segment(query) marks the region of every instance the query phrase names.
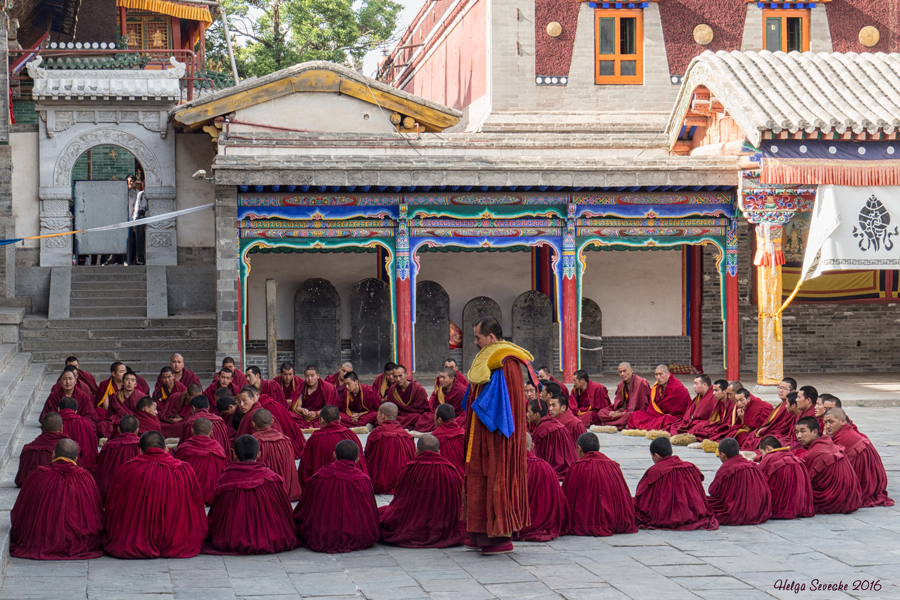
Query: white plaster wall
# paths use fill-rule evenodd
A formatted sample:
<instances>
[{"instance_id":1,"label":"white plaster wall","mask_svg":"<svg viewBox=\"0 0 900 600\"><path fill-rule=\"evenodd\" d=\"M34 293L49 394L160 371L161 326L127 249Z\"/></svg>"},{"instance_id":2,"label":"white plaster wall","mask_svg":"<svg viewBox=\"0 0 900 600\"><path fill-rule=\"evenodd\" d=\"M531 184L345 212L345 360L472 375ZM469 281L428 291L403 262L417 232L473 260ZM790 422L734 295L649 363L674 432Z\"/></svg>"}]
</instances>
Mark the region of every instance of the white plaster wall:
<instances>
[{"instance_id":1,"label":"white plaster wall","mask_svg":"<svg viewBox=\"0 0 900 600\"><path fill-rule=\"evenodd\" d=\"M196 170L206 169L208 178L212 176L211 164L216 154L216 147L211 138L206 132L188 134L175 134L175 151L176 159L175 174L177 195L176 200L176 210L181 210L214 202L214 186L212 181L191 179ZM215 247L215 222L213 209L211 208L177 218L177 247Z\"/></svg>"},{"instance_id":2,"label":"white plaster wall","mask_svg":"<svg viewBox=\"0 0 900 600\"><path fill-rule=\"evenodd\" d=\"M249 340L265 340L265 279L277 280L277 339L294 339L294 297L299 286L307 279L317 277L329 280L336 287L341 299L342 325L342 338L350 338L350 296L352 288L361 280L377 276L377 254L373 253L299 253L295 254L250 254L250 270L247 294L247 309L249 328Z\"/></svg>"},{"instance_id":3,"label":"white plaster wall","mask_svg":"<svg viewBox=\"0 0 900 600\"><path fill-rule=\"evenodd\" d=\"M450 299L450 319L462 328L462 316L465 305L472 299L479 296L488 296L499 304L502 314L501 322L505 336L512 336L511 320L512 304L519 295L531 289L531 252L491 252L449 253L419 253L420 268L416 281L434 281L443 286Z\"/></svg>"},{"instance_id":4,"label":"white plaster wall","mask_svg":"<svg viewBox=\"0 0 900 600\"><path fill-rule=\"evenodd\" d=\"M236 111L235 119L229 127L229 133L244 131L259 131L258 125L270 126L278 130L293 130L323 132L379 133L393 133L394 129L388 118L392 111L388 109L381 110L378 106L347 95L316 92L305 93L301 92L265 102Z\"/></svg>"},{"instance_id":5,"label":"white plaster wall","mask_svg":"<svg viewBox=\"0 0 900 600\"><path fill-rule=\"evenodd\" d=\"M40 211L39 190L39 135L36 131L27 133L10 133L10 144L12 148L12 209L16 227L16 237L26 237L39 235L40 231L39 215ZM40 247L40 240L26 240L25 247Z\"/></svg>"},{"instance_id":6,"label":"white plaster wall","mask_svg":"<svg viewBox=\"0 0 900 600\"><path fill-rule=\"evenodd\" d=\"M582 295L595 301L602 308L603 336L682 336L683 314L682 256L680 249L662 251L590 251L584 253L586 266L582 281Z\"/></svg>"}]
</instances>

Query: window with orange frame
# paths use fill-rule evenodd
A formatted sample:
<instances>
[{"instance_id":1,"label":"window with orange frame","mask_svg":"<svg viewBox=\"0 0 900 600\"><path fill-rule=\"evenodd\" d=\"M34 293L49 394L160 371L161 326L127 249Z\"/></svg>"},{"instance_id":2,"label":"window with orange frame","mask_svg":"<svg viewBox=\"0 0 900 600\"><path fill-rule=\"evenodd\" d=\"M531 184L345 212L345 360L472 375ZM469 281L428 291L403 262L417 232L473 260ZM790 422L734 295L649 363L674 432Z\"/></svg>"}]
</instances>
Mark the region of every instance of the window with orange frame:
<instances>
[{"instance_id":1,"label":"window with orange frame","mask_svg":"<svg viewBox=\"0 0 900 600\"><path fill-rule=\"evenodd\" d=\"M810 15L808 9L763 9L763 49L774 52L778 51L789 52L809 52L809 29Z\"/></svg>"},{"instance_id":2,"label":"window with orange frame","mask_svg":"<svg viewBox=\"0 0 900 600\"><path fill-rule=\"evenodd\" d=\"M642 10L616 9L596 9L595 14L595 83L599 85L618 84L635 84L639 85L643 83L643 49Z\"/></svg>"}]
</instances>

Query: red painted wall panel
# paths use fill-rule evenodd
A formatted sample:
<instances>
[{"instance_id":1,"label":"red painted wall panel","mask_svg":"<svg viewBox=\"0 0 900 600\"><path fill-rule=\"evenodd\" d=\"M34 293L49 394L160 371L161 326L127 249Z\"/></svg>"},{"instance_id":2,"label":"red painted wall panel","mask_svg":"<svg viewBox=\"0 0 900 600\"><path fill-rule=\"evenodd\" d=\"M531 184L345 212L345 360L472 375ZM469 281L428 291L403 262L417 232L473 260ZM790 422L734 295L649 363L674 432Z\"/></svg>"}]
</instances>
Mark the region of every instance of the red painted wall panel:
<instances>
[{"instance_id":1,"label":"red painted wall panel","mask_svg":"<svg viewBox=\"0 0 900 600\"><path fill-rule=\"evenodd\" d=\"M675 75L683 75L692 59L706 50L717 51L724 50L729 51L740 50L742 42L747 10L746 0L660 0L659 7L670 74ZM693 29L700 24L709 25L713 31L713 40L708 46L702 46L693 40Z\"/></svg>"},{"instance_id":2,"label":"red painted wall panel","mask_svg":"<svg viewBox=\"0 0 900 600\"><path fill-rule=\"evenodd\" d=\"M535 0L535 74L542 76L568 76L572 58L579 11L581 7L579 2L572 1L562 2L555 0ZM563 29L559 36L553 37L547 33L547 25L551 22L558 22Z\"/></svg>"},{"instance_id":3,"label":"red painted wall panel","mask_svg":"<svg viewBox=\"0 0 900 600\"><path fill-rule=\"evenodd\" d=\"M834 0L827 5L827 14L834 52L900 52L900 0ZM866 26L874 26L880 31L880 42L876 45L868 49L859 42L859 31Z\"/></svg>"}]
</instances>

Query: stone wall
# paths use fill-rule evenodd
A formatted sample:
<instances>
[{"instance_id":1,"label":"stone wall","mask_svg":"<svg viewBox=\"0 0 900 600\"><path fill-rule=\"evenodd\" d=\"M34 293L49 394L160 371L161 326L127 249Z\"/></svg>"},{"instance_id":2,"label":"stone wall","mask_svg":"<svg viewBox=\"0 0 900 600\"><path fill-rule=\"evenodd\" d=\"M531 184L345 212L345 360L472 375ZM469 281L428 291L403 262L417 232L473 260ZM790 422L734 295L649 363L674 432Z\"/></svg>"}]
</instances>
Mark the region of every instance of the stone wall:
<instances>
[{"instance_id":1,"label":"stone wall","mask_svg":"<svg viewBox=\"0 0 900 600\"><path fill-rule=\"evenodd\" d=\"M618 364L628 361L636 372L651 372L660 364L690 364L691 352L690 336L652 336L630 337L608 337L604 336L602 344L603 348L603 374L612 374L616 372Z\"/></svg>"},{"instance_id":2,"label":"stone wall","mask_svg":"<svg viewBox=\"0 0 900 600\"><path fill-rule=\"evenodd\" d=\"M215 280L217 331L216 362L220 364L224 357L231 356L239 361L239 318L238 309L239 301L238 283L239 279L238 260L237 201L237 190L235 186L217 186L215 188L215 229L217 233L216 242L216 280Z\"/></svg>"}]
</instances>

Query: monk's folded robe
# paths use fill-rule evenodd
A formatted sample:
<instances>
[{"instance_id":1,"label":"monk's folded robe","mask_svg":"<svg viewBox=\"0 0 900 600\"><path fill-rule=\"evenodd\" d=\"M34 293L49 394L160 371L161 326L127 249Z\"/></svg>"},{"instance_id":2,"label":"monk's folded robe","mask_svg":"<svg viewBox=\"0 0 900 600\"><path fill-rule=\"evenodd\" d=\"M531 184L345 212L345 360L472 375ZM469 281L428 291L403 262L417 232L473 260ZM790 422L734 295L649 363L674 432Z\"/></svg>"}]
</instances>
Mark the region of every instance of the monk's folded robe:
<instances>
[{"instance_id":1,"label":"monk's folded robe","mask_svg":"<svg viewBox=\"0 0 900 600\"><path fill-rule=\"evenodd\" d=\"M384 542L410 548L442 548L462 544L463 534L460 524L460 512L462 504L462 478L456 468L436 452L426 451L418 454L403 467L394 489L394 496L390 504L379 508L381 538Z\"/></svg>"},{"instance_id":2,"label":"monk's folded robe","mask_svg":"<svg viewBox=\"0 0 900 600\"><path fill-rule=\"evenodd\" d=\"M82 384L87 387L87 391L91 394L96 393L98 386L97 382L93 374L83 369L79 368L78 371L78 380L79 384Z\"/></svg>"},{"instance_id":3,"label":"monk's folded robe","mask_svg":"<svg viewBox=\"0 0 900 600\"><path fill-rule=\"evenodd\" d=\"M679 420L684 414L691 400L688 390L675 376L671 374L665 386L661 386L658 382L653 384L648 405L645 410L633 412L628 422L628 427L633 429L656 430L663 430Z\"/></svg>"},{"instance_id":4,"label":"monk's folded robe","mask_svg":"<svg viewBox=\"0 0 900 600\"><path fill-rule=\"evenodd\" d=\"M767 521L771 515L771 495L766 476L757 465L739 454L721 463L709 488L709 503L720 525L754 525Z\"/></svg>"},{"instance_id":5,"label":"monk's folded robe","mask_svg":"<svg viewBox=\"0 0 900 600\"><path fill-rule=\"evenodd\" d=\"M93 423L79 415L71 409L62 409L59 413L63 420L63 432L67 438L71 439L77 443L79 448L78 466L82 467L93 473L96 467L98 454L98 438Z\"/></svg>"},{"instance_id":6,"label":"monk's folded robe","mask_svg":"<svg viewBox=\"0 0 900 600\"><path fill-rule=\"evenodd\" d=\"M787 448L780 448L767 453L760 461L760 469L766 477L771 496L771 519L790 519L814 516L813 493L809 474L802 460L797 457Z\"/></svg>"},{"instance_id":7,"label":"monk's folded robe","mask_svg":"<svg viewBox=\"0 0 900 600\"><path fill-rule=\"evenodd\" d=\"M702 482L704 478L702 474L694 464L683 461L676 455L670 455L662 458L647 470L638 485L634 500L636 524L643 529L663 529L685 531L718 529L718 523L707 498Z\"/></svg>"},{"instance_id":8,"label":"monk's folded robe","mask_svg":"<svg viewBox=\"0 0 900 600\"><path fill-rule=\"evenodd\" d=\"M832 440L837 446L842 447L856 474L860 485L862 503L860 507L887 506L894 506L894 501L887 496L887 475L880 455L868 438L855 430L848 424L843 426L832 435Z\"/></svg>"},{"instance_id":9,"label":"monk's folded robe","mask_svg":"<svg viewBox=\"0 0 900 600\"><path fill-rule=\"evenodd\" d=\"M94 476L103 501L105 502L108 492L117 471L123 464L140 455L139 438L135 433L120 433L118 436L108 440L100 450Z\"/></svg>"},{"instance_id":10,"label":"monk's folded robe","mask_svg":"<svg viewBox=\"0 0 900 600\"><path fill-rule=\"evenodd\" d=\"M109 490L104 518L105 531L103 544L107 553L118 558L188 558L198 554L208 529L202 493L193 469L190 465L171 456L164 449L148 448L146 452L120 467Z\"/></svg>"},{"instance_id":11,"label":"monk's folded robe","mask_svg":"<svg viewBox=\"0 0 900 600\"><path fill-rule=\"evenodd\" d=\"M618 384L615 394L614 403L610 407L597 410L599 424L605 426L615 426L623 430L627 425L632 413L645 410L649 403L651 388L647 380L637 375L632 375L630 383L623 381ZM616 417L609 416L611 412L619 412L624 413Z\"/></svg>"},{"instance_id":12,"label":"monk's folded robe","mask_svg":"<svg viewBox=\"0 0 900 600\"><path fill-rule=\"evenodd\" d=\"M289 442L291 446L293 459L297 459L301 458L305 447L305 437L299 423L293 419L290 412L283 401L278 398L265 394L259 394L257 401L262 408L269 410L273 418L273 425L276 420L280 426L280 431Z\"/></svg>"},{"instance_id":13,"label":"monk's folded robe","mask_svg":"<svg viewBox=\"0 0 900 600\"><path fill-rule=\"evenodd\" d=\"M327 405L332 405L341 408L341 401L334 387L323 379L319 379L317 386L314 391L310 391L304 379L301 383L301 390L291 405L290 412L292 418L300 424L301 428L320 427L319 418L310 419L298 412L300 408L319 413Z\"/></svg>"},{"instance_id":14,"label":"monk's folded robe","mask_svg":"<svg viewBox=\"0 0 900 600\"><path fill-rule=\"evenodd\" d=\"M179 444L183 443L194 436L193 429L193 425L195 421L201 418L206 418L212 423L212 439L219 443L223 450L227 459L231 461L231 439L226 425L222 418L206 409L198 409L192 414L180 423L181 427L181 431L179 439Z\"/></svg>"},{"instance_id":15,"label":"monk's folded robe","mask_svg":"<svg viewBox=\"0 0 900 600\"><path fill-rule=\"evenodd\" d=\"M560 481L564 479L571 465L578 460L574 444L568 431L560 422L548 415L543 417L532 434L534 454L548 462L554 468Z\"/></svg>"},{"instance_id":16,"label":"monk's folded robe","mask_svg":"<svg viewBox=\"0 0 900 600\"><path fill-rule=\"evenodd\" d=\"M175 373L176 383L179 383L186 388L193 384L199 385L202 389L202 384L196 374L185 367L181 372L180 379L177 372ZM161 373L156 380L154 391L158 391L162 386Z\"/></svg>"},{"instance_id":17,"label":"monk's folded robe","mask_svg":"<svg viewBox=\"0 0 900 600\"><path fill-rule=\"evenodd\" d=\"M796 453L803 457L806 455L802 450L803 446L797 438L795 430L797 424L802 418L809 417L815 417L819 424L819 432L825 432L823 421L815 416L815 404L801 414L795 417L790 432L778 438L783 447L787 447Z\"/></svg>"},{"instance_id":18,"label":"monk's folded robe","mask_svg":"<svg viewBox=\"0 0 900 600\"><path fill-rule=\"evenodd\" d=\"M432 433L439 441L440 452L441 456L456 467L462 477L465 473L464 460L464 442L465 430L459 425L458 421L455 420L443 423L435 428Z\"/></svg>"},{"instance_id":19,"label":"monk's folded robe","mask_svg":"<svg viewBox=\"0 0 900 600\"><path fill-rule=\"evenodd\" d=\"M183 420L190 416L191 412L191 400L185 396L185 392L178 392L171 395L167 401L163 410L160 414L160 419L168 423L173 423L174 426L178 428L177 433L173 437L180 437L181 421L173 422L173 417L180 416Z\"/></svg>"},{"instance_id":20,"label":"monk's folded robe","mask_svg":"<svg viewBox=\"0 0 900 600\"><path fill-rule=\"evenodd\" d=\"M672 436L681 433L688 433L688 431L695 423L695 421L702 421L708 419L712 414L715 409L717 401L711 386L706 393L701 396L700 394L695 395L688 405L684 413L678 421L669 425L667 429Z\"/></svg>"},{"instance_id":21,"label":"monk's folded robe","mask_svg":"<svg viewBox=\"0 0 900 600\"><path fill-rule=\"evenodd\" d=\"M284 407L287 411L288 403L281 386L278 381L272 380L260 379L260 388L259 392L260 396L265 395L280 403L282 407Z\"/></svg>"},{"instance_id":22,"label":"monk's folded robe","mask_svg":"<svg viewBox=\"0 0 900 600\"><path fill-rule=\"evenodd\" d=\"M282 478L282 483L288 498L292 502L299 500L301 493L297 470L293 456L293 451L289 439L270 427L253 432L253 436L259 443L260 455L257 460Z\"/></svg>"},{"instance_id":23,"label":"monk's folded robe","mask_svg":"<svg viewBox=\"0 0 900 600\"><path fill-rule=\"evenodd\" d=\"M357 435L349 431L339 420L326 424L312 433L307 441L303 456L298 469L299 480L301 488L305 488L308 481L319 469L334 462L334 452L336 444L345 439L354 441L359 449L359 455L358 468L364 473L369 474L362 446Z\"/></svg>"},{"instance_id":24,"label":"monk's folded robe","mask_svg":"<svg viewBox=\"0 0 900 600\"><path fill-rule=\"evenodd\" d=\"M766 437L772 435L780 440L788 436L794 435L794 427L796 423L796 417L787 410L787 401L784 400L770 412L763 423L750 433L739 440L741 443L741 450L748 451L754 451L758 450L761 440Z\"/></svg>"},{"instance_id":25,"label":"monk's folded robe","mask_svg":"<svg viewBox=\"0 0 900 600\"><path fill-rule=\"evenodd\" d=\"M637 532L634 504L619 464L598 451L591 451L584 454L570 469L563 483L562 488L569 508L570 524L565 533L572 535L593 536L610 536L614 534Z\"/></svg>"},{"instance_id":26,"label":"monk's folded robe","mask_svg":"<svg viewBox=\"0 0 900 600\"><path fill-rule=\"evenodd\" d=\"M17 558L40 560L81 560L97 558L104 554L101 547L103 526L101 499L95 481L89 472L65 458L59 458L51 464L39 467L27 477L10 513L10 555Z\"/></svg>"},{"instance_id":27,"label":"monk's folded robe","mask_svg":"<svg viewBox=\"0 0 900 600\"><path fill-rule=\"evenodd\" d=\"M570 410L575 412L585 427L599 424L599 411L609 409L611 404L607 388L604 386L594 381L587 381L587 387L583 392L573 388L570 398Z\"/></svg>"},{"instance_id":28,"label":"monk's folded robe","mask_svg":"<svg viewBox=\"0 0 900 600\"><path fill-rule=\"evenodd\" d=\"M117 433L120 420L123 416L134 414L137 402L142 396L142 392L135 390L129 395L123 390L119 390L107 396L108 405L106 409L97 408L97 413L101 420L97 427L97 432L100 437L113 438Z\"/></svg>"},{"instance_id":29,"label":"monk's folded robe","mask_svg":"<svg viewBox=\"0 0 900 600\"><path fill-rule=\"evenodd\" d=\"M819 437L809 445L805 465L809 473L813 492L813 502L816 514L848 514L854 512L860 508L862 500L858 478L849 460L843 452L837 449L829 437Z\"/></svg>"},{"instance_id":30,"label":"monk's folded robe","mask_svg":"<svg viewBox=\"0 0 900 600\"><path fill-rule=\"evenodd\" d=\"M298 534L304 546L316 552L340 553L366 549L375 545L380 537L379 516L371 480L353 461L339 460L320 468L307 482L293 514ZM338 427L346 431L339 421L335 421Z\"/></svg>"},{"instance_id":31,"label":"monk's folded robe","mask_svg":"<svg viewBox=\"0 0 900 600\"><path fill-rule=\"evenodd\" d=\"M89 420L96 427L100 421L93 402L93 397L88 394L83 390L75 388L70 396L78 402L77 414ZM58 412L59 408L59 401L67 395L60 388L56 386L46 400L39 418L40 422L48 412Z\"/></svg>"},{"instance_id":32,"label":"monk's folded robe","mask_svg":"<svg viewBox=\"0 0 900 600\"><path fill-rule=\"evenodd\" d=\"M579 417L572 413L571 410L562 411L556 418L565 428L568 433L572 437L573 443L577 442L578 437L586 432L585 425Z\"/></svg>"},{"instance_id":33,"label":"monk's folded robe","mask_svg":"<svg viewBox=\"0 0 900 600\"><path fill-rule=\"evenodd\" d=\"M166 438L176 438L180 437L181 429L181 422L171 422L172 417L178 415L181 408L180 401L186 391L186 387L179 382L175 381L171 390L166 389L164 386L160 386L154 393L152 397L157 401L158 413L158 417L161 427L161 431Z\"/></svg>"},{"instance_id":34,"label":"monk's folded robe","mask_svg":"<svg viewBox=\"0 0 900 600\"><path fill-rule=\"evenodd\" d=\"M720 430L708 438L714 441L720 441L727 437L735 438L742 447L748 438L756 439L754 433L767 419L773 410L772 405L752 395L744 409L743 417L738 415L738 408L736 404L732 404L726 415ZM757 448L761 438L757 442Z\"/></svg>"},{"instance_id":35,"label":"monk's folded robe","mask_svg":"<svg viewBox=\"0 0 900 600\"><path fill-rule=\"evenodd\" d=\"M376 393L382 400L382 401L386 401L387 392L390 388L392 384L388 382L386 378L385 373L380 373L382 374L377 375L373 382L372 386Z\"/></svg>"},{"instance_id":36,"label":"monk's folded robe","mask_svg":"<svg viewBox=\"0 0 900 600\"><path fill-rule=\"evenodd\" d=\"M189 464L194 470L204 503L211 504L216 484L229 462L224 451L219 443L210 437L203 435L196 435L179 444L175 451L174 457Z\"/></svg>"},{"instance_id":37,"label":"monk's folded robe","mask_svg":"<svg viewBox=\"0 0 900 600\"><path fill-rule=\"evenodd\" d=\"M204 389L202 393L209 401L211 412L216 412L215 408L217 405L217 400L216 393L220 386L217 379ZM233 398L237 396L241 388L237 387L233 379L229 386L230 394Z\"/></svg>"},{"instance_id":38,"label":"monk's folded robe","mask_svg":"<svg viewBox=\"0 0 900 600\"><path fill-rule=\"evenodd\" d=\"M550 541L564 534L569 528L569 508L555 470L544 460L535 455L532 451L528 451L526 460L527 480L527 489L529 504L530 523L522 529L517 538L523 541L540 542Z\"/></svg>"},{"instance_id":39,"label":"monk's folded robe","mask_svg":"<svg viewBox=\"0 0 900 600\"><path fill-rule=\"evenodd\" d=\"M298 376L294 375L291 380L286 384L281 376L279 376L276 381L281 389L287 405L292 406L299 397L303 390L304 386L304 380Z\"/></svg>"},{"instance_id":40,"label":"monk's folded robe","mask_svg":"<svg viewBox=\"0 0 900 600\"><path fill-rule=\"evenodd\" d=\"M465 380L458 375L451 383L449 388L446 392L440 385L436 385L434 391L428 399L429 409L420 415L412 429L422 432L431 432L435 427L434 417L438 406L445 404L451 405L454 409L457 419L465 414L462 404L468 386L462 382Z\"/></svg>"},{"instance_id":41,"label":"monk's folded robe","mask_svg":"<svg viewBox=\"0 0 900 600\"><path fill-rule=\"evenodd\" d=\"M397 421L406 429L414 429L420 418L429 412L428 399L428 393L418 382L409 380L406 390L402 390L398 384L393 384L386 394L385 402L392 402L397 405L398 411Z\"/></svg>"},{"instance_id":42,"label":"monk's folded robe","mask_svg":"<svg viewBox=\"0 0 900 600\"><path fill-rule=\"evenodd\" d=\"M148 431L157 431L162 432L161 424L157 416L142 410L138 410L133 414L137 419L139 424L138 433L139 436Z\"/></svg>"},{"instance_id":43,"label":"monk's folded robe","mask_svg":"<svg viewBox=\"0 0 900 600\"><path fill-rule=\"evenodd\" d=\"M254 431L252 420L253 415L257 410L266 408L257 400L248 411L248 412L242 415L240 422L237 428L237 433L236 437L243 435L252 435ZM273 419L272 428L284 435L287 435L285 429L278 418L277 419L273 413Z\"/></svg>"},{"instance_id":44,"label":"monk's folded robe","mask_svg":"<svg viewBox=\"0 0 900 600\"><path fill-rule=\"evenodd\" d=\"M42 432L34 440L24 446L19 461L18 469L15 479L15 485L20 488L29 474L38 467L51 464L52 456L57 442L68 437L64 432Z\"/></svg>"},{"instance_id":45,"label":"monk's folded robe","mask_svg":"<svg viewBox=\"0 0 900 600\"><path fill-rule=\"evenodd\" d=\"M548 380L554 382L560 386L562 394L570 398L571 394L567 386L557 379L551 375Z\"/></svg>"},{"instance_id":46,"label":"monk's folded robe","mask_svg":"<svg viewBox=\"0 0 900 600\"><path fill-rule=\"evenodd\" d=\"M371 478L375 493L382 494L393 494L395 486L400 476L402 468L413 459L416 453L415 443L411 435L396 421L385 421L369 433L365 448L365 456L368 473Z\"/></svg>"},{"instance_id":47,"label":"monk's folded robe","mask_svg":"<svg viewBox=\"0 0 900 600\"><path fill-rule=\"evenodd\" d=\"M284 484L282 478L260 462L251 461L231 462L217 483L208 516L209 536L203 547L204 554L224 554L247 555L272 554L294 549L299 544L296 537L291 505L284 490Z\"/></svg>"},{"instance_id":48,"label":"monk's folded robe","mask_svg":"<svg viewBox=\"0 0 900 600\"><path fill-rule=\"evenodd\" d=\"M351 394L348 388L344 388L339 396L341 400L341 410L340 419L346 428L358 427L376 423L378 410L381 404L381 400L371 386L364 384L359 384L359 388L356 394ZM356 422L353 421L351 413L362 413Z\"/></svg>"}]
</instances>

